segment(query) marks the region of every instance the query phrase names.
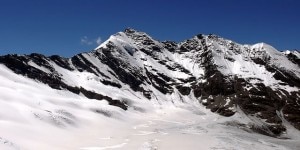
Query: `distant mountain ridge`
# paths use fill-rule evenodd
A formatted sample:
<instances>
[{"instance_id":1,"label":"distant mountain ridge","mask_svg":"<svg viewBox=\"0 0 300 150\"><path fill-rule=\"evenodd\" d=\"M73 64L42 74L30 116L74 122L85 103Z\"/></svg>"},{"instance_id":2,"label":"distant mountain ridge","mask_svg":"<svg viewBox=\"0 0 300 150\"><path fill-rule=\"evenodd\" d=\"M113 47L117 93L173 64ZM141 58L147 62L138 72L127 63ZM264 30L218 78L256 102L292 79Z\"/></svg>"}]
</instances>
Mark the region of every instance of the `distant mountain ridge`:
<instances>
[{"instance_id":1,"label":"distant mountain ridge","mask_svg":"<svg viewBox=\"0 0 300 150\"><path fill-rule=\"evenodd\" d=\"M137 100L153 101L158 104L167 101L174 103L178 101L187 103L194 101L201 103L213 112L229 117L235 114L238 108L254 122L246 127L260 133L272 136L279 136L287 130L282 121L287 121L300 131L300 53L296 51L280 52L268 44L262 43L251 45L242 45L215 35L205 35L201 34L179 43L168 41L159 42L143 32L129 28L113 35L93 51L76 55L70 58L66 58L56 55L48 57L40 54L20 55L10 55L0 56L0 62L15 73L30 78L47 85L52 88L82 95L90 99L106 100L111 105L119 107L124 110L131 108L138 109L128 95L134 96Z\"/></svg>"}]
</instances>

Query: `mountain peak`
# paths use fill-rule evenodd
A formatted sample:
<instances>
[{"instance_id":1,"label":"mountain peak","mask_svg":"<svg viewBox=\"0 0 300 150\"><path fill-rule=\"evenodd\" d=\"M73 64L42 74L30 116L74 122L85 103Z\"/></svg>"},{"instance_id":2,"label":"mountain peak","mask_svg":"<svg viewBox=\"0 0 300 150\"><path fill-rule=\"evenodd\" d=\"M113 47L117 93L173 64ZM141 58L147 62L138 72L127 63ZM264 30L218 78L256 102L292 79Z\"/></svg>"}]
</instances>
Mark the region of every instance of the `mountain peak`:
<instances>
[{"instance_id":1,"label":"mountain peak","mask_svg":"<svg viewBox=\"0 0 300 150\"><path fill-rule=\"evenodd\" d=\"M206 108L223 116L231 116L240 111L253 118L261 124L253 127L268 135L279 135L284 132L286 128L282 122L282 116L300 130L299 116L299 112L289 110L299 110L300 92L299 93L300 84L299 59L293 55L287 57L268 44L260 43L253 45L243 45L216 35L207 35L199 34L180 43L170 42L161 42L144 33L131 28L126 28L123 32L119 32L113 35L93 51L79 54L71 58L51 57L46 57L36 54L25 56L9 55L0 57L0 62L16 73L43 83L54 89L67 91L91 99L106 100L111 105L119 107L125 110L129 108L140 110L142 103L147 102L170 105L174 104L196 102L203 104ZM281 111L283 115L277 113Z\"/></svg>"},{"instance_id":2,"label":"mountain peak","mask_svg":"<svg viewBox=\"0 0 300 150\"><path fill-rule=\"evenodd\" d=\"M134 33L138 31L130 27L128 27L123 31L126 33Z\"/></svg>"}]
</instances>

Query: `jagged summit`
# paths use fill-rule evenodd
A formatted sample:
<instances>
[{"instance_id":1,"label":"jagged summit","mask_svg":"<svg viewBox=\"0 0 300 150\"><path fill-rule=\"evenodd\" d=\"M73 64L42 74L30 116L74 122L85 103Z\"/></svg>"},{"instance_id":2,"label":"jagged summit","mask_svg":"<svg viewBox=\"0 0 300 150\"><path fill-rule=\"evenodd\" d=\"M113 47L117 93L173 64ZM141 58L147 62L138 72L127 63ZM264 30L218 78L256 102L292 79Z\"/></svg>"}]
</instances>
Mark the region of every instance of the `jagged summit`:
<instances>
[{"instance_id":1,"label":"jagged summit","mask_svg":"<svg viewBox=\"0 0 300 150\"><path fill-rule=\"evenodd\" d=\"M129 33L130 34L138 32L138 31L130 27L127 27L124 31L125 33Z\"/></svg>"},{"instance_id":2,"label":"jagged summit","mask_svg":"<svg viewBox=\"0 0 300 150\"><path fill-rule=\"evenodd\" d=\"M299 53L281 53L268 44L262 43L251 45L245 45L214 35L207 35L199 34L189 39L179 43L168 41L161 42L142 32L127 27L124 32L119 32L111 36L93 51L76 55L70 58L64 58L57 56L46 57L38 54L24 55L12 55L0 56L1 69L7 67L14 73L47 85L51 88L82 96L86 98L107 101L109 105L116 106L124 110L137 109L144 103L149 101L158 105L176 105L180 103L199 103L217 114L228 117L243 113L252 121L242 125L253 131L272 136L279 136L285 133L286 129L285 120L292 124L295 128L300 129L300 91Z\"/></svg>"}]
</instances>

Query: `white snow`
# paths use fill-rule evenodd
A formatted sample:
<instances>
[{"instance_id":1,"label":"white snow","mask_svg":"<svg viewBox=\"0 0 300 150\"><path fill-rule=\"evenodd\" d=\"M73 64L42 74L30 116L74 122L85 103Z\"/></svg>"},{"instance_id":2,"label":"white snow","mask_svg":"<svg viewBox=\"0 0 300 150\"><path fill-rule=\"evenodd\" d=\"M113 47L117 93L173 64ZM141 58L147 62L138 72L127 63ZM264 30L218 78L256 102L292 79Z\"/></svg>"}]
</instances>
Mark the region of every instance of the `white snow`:
<instances>
[{"instance_id":1,"label":"white snow","mask_svg":"<svg viewBox=\"0 0 300 150\"><path fill-rule=\"evenodd\" d=\"M49 73L50 75L51 71L50 70L42 66L37 65L37 64L32 61L29 61L28 64L29 65L42 71L46 73Z\"/></svg>"}]
</instances>

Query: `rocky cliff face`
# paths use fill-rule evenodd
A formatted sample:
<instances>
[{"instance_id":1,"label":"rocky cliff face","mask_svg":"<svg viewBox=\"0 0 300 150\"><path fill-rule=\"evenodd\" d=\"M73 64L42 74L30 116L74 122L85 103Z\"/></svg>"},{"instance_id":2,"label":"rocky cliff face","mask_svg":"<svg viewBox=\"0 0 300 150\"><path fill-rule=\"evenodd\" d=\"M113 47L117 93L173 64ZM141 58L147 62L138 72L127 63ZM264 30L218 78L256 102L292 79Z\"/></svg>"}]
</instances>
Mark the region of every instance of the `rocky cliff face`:
<instances>
[{"instance_id":1,"label":"rocky cliff face","mask_svg":"<svg viewBox=\"0 0 300 150\"><path fill-rule=\"evenodd\" d=\"M48 85L53 89L64 90L77 94L81 94L90 99L106 100L110 104L126 110L129 108L138 109L127 96L132 95L141 101L152 101L156 103L171 102L171 103L196 101L204 105L208 109L223 116L229 117L241 110L254 122L246 126L254 131L271 136L278 136L286 131L283 121L287 121L300 131L300 69L299 62L300 58L298 52L288 53L281 53L269 45L262 43L251 45L242 45L215 35L199 35L180 43L169 41L162 42L155 40L145 33L130 29L123 31L112 36L93 51L76 55L71 58L64 58L56 55L48 57L40 54L0 56L0 63L3 64L14 72Z\"/></svg>"}]
</instances>

